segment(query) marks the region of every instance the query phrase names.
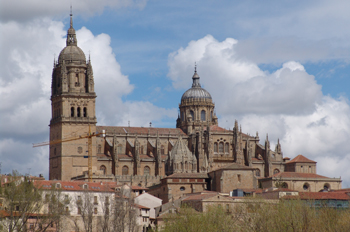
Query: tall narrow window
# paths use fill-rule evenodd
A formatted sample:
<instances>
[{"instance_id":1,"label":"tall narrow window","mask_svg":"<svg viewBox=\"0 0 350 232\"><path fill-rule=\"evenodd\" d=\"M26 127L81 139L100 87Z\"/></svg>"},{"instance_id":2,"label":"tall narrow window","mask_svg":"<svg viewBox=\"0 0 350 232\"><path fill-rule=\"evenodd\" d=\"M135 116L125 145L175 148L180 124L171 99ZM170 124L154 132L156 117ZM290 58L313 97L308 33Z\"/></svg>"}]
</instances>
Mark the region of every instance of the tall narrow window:
<instances>
[{"instance_id":1,"label":"tall narrow window","mask_svg":"<svg viewBox=\"0 0 350 232\"><path fill-rule=\"evenodd\" d=\"M123 148L121 144L120 145L119 143L118 148L117 150L118 154L122 154Z\"/></svg>"},{"instance_id":2,"label":"tall narrow window","mask_svg":"<svg viewBox=\"0 0 350 232\"><path fill-rule=\"evenodd\" d=\"M102 149L101 145L99 144L98 146L97 153L101 153Z\"/></svg>"},{"instance_id":3,"label":"tall narrow window","mask_svg":"<svg viewBox=\"0 0 350 232\"><path fill-rule=\"evenodd\" d=\"M229 144L227 143L225 143L225 153L229 153Z\"/></svg>"},{"instance_id":4,"label":"tall narrow window","mask_svg":"<svg viewBox=\"0 0 350 232\"><path fill-rule=\"evenodd\" d=\"M128 175L128 169L130 169L126 166L123 166L122 171L122 175Z\"/></svg>"},{"instance_id":5,"label":"tall narrow window","mask_svg":"<svg viewBox=\"0 0 350 232\"><path fill-rule=\"evenodd\" d=\"M185 116L184 118L184 111L183 113L182 111L181 116L182 121L184 121Z\"/></svg>"},{"instance_id":6,"label":"tall narrow window","mask_svg":"<svg viewBox=\"0 0 350 232\"><path fill-rule=\"evenodd\" d=\"M150 168L147 166L145 166L144 169L144 175L150 175Z\"/></svg>"},{"instance_id":7,"label":"tall narrow window","mask_svg":"<svg viewBox=\"0 0 350 232\"><path fill-rule=\"evenodd\" d=\"M83 117L87 117L87 109L88 108L84 107L83 112Z\"/></svg>"},{"instance_id":8,"label":"tall narrow window","mask_svg":"<svg viewBox=\"0 0 350 232\"><path fill-rule=\"evenodd\" d=\"M141 146L140 149L140 154L144 154L144 146Z\"/></svg>"},{"instance_id":9,"label":"tall narrow window","mask_svg":"<svg viewBox=\"0 0 350 232\"><path fill-rule=\"evenodd\" d=\"M206 121L206 112L207 111L203 110L201 112L201 121Z\"/></svg>"},{"instance_id":10,"label":"tall narrow window","mask_svg":"<svg viewBox=\"0 0 350 232\"><path fill-rule=\"evenodd\" d=\"M193 122L194 120L194 113L191 109L190 114L191 115Z\"/></svg>"},{"instance_id":11,"label":"tall narrow window","mask_svg":"<svg viewBox=\"0 0 350 232\"><path fill-rule=\"evenodd\" d=\"M106 166L102 165L100 167L101 172L102 170L103 175L106 175Z\"/></svg>"},{"instance_id":12,"label":"tall narrow window","mask_svg":"<svg viewBox=\"0 0 350 232\"><path fill-rule=\"evenodd\" d=\"M224 146L223 142L220 142L219 145L219 153L223 153L224 151Z\"/></svg>"},{"instance_id":13,"label":"tall narrow window","mask_svg":"<svg viewBox=\"0 0 350 232\"><path fill-rule=\"evenodd\" d=\"M77 109L77 117L81 117L81 110L79 106Z\"/></svg>"},{"instance_id":14,"label":"tall narrow window","mask_svg":"<svg viewBox=\"0 0 350 232\"><path fill-rule=\"evenodd\" d=\"M164 155L164 145L161 145L161 155Z\"/></svg>"},{"instance_id":15,"label":"tall narrow window","mask_svg":"<svg viewBox=\"0 0 350 232\"><path fill-rule=\"evenodd\" d=\"M74 111L74 107L71 107L71 117L74 117L75 115Z\"/></svg>"},{"instance_id":16,"label":"tall narrow window","mask_svg":"<svg viewBox=\"0 0 350 232\"><path fill-rule=\"evenodd\" d=\"M218 144L216 143L214 143L214 152L217 153L218 151Z\"/></svg>"}]
</instances>

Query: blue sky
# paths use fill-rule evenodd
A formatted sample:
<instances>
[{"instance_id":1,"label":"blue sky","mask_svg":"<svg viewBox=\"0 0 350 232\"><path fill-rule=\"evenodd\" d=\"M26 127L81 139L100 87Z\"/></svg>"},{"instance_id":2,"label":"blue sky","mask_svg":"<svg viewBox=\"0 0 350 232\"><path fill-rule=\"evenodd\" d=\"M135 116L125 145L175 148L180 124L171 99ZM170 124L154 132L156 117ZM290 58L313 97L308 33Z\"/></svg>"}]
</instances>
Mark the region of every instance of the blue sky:
<instances>
[{"instance_id":1,"label":"blue sky","mask_svg":"<svg viewBox=\"0 0 350 232\"><path fill-rule=\"evenodd\" d=\"M0 1L0 30L1 36L0 77L0 95L3 103L0 107L0 159L3 174L15 169L23 173L29 172L36 175L40 173L48 174L48 148L33 149L30 144L48 140L48 126L50 118L50 92L52 65L53 61L65 45L65 38L69 23L69 8L73 4L74 25L78 38L78 44L87 55L91 54L97 93L97 113L99 125L127 125L128 121L134 126L147 126L151 120L155 127L174 127L181 95L190 87L195 62L197 62L202 86L210 92L215 102L220 126L231 129L236 118L245 133L255 134L258 130L262 144L268 132L272 145L280 138L284 155L293 158L300 153L318 162L318 173L332 177L342 176L344 188L350 186L350 171L347 167L350 161L350 114L349 97L350 17L348 13L350 3L346 1L167 1L154 0L86 1L81 0L53 2L44 0L34 1Z\"/></svg>"}]
</instances>

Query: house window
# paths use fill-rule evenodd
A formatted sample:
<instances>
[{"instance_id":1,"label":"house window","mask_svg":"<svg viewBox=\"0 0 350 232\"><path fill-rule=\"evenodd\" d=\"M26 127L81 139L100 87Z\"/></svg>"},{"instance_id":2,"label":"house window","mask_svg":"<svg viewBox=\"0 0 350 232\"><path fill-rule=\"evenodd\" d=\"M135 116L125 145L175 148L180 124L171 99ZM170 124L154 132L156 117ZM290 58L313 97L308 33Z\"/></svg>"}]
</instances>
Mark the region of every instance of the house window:
<instances>
[{"instance_id":1,"label":"house window","mask_svg":"<svg viewBox=\"0 0 350 232\"><path fill-rule=\"evenodd\" d=\"M180 191L185 191L185 187L183 186L181 186L180 189Z\"/></svg>"},{"instance_id":2,"label":"house window","mask_svg":"<svg viewBox=\"0 0 350 232\"><path fill-rule=\"evenodd\" d=\"M283 188L288 188L288 184L285 182L283 182L281 186Z\"/></svg>"},{"instance_id":3,"label":"house window","mask_svg":"<svg viewBox=\"0 0 350 232\"><path fill-rule=\"evenodd\" d=\"M205 121L206 119L206 112L207 111L203 110L201 112L201 121Z\"/></svg>"},{"instance_id":4,"label":"house window","mask_svg":"<svg viewBox=\"0 0 350 232\"><path fill-rule=\"evenodd\" d=\"M79 106L77 109L77 117L81 117L81 110Z\"/></svg>"},{"instance_id":5,"label":"house window","mask_svg":"<svg viewBox=\"0 0 350 232\"><path fill-rule=\"evenodd\" d=\"M75 116L75 112L73 111L75 111L73 106L72 108L71 106L71 117L74 117Z\"/></svg>"},{"instance_id":6,"label":"house window","mask_svg":"<svg viewBox=\"0 0 350 232\"><path fill-rule=\"evenodd\" d=\"M223 142L220 142L219 145L219 153L223 153L224 151L224 146Z\"/></svg>"},{"instance_id":7,"label":"house window","mask_svg":"<svg viewBox=\"0 0 350 232\"><path fill-rule=\"evenodd\" d=\"M140 149L140 154L144 154L144 146L141 146Z\"/></svg>"},{"instance_id":8,"label":"house window","mask_svg":"<svg viewBox=\"0 0 350 232\"><path fill-rule=\"evenodd\" d=\"M78 152L80 155L83 151L83 148L79 146L78 148Z\"/></svg>"},{"instance_id":9,"label":"house window","mask_svg":"<svg viewBox=\"0 0 350 232\"><path fill-rule=\"evenodd\" d=\"M128 175L128 170L130 169L126 166L123 166L122 171L122 175Z\"/></svg>"},{"instance_id":10,"label":"house window","mask_svg":"<svg viewBox=\"0 0 350 232\"><path fill-rule=\"evenodd\" d=\"M150 175L150 168L147 166L145 166L144 169L144 175Z\"/></svg>"},{"instance_id":11,"label":"house window","mask_svg":"<svg viewBox=\"0 0 350 232\"><path fill-rule=\"evenodd\" d=\"M96 152L101 153L102 149L102 146L100 145L98 145L98 151Z\"/></svg>"},{"instance_id":12,"label":"house window","mask_svg":"<svg viewBox=\"0 0 350 232\"><path fill-rule=\"evenodd\" d=\"M239 174L238 173L237 177L239 184L241 181L241 175Z\"/></svg>"},{"instance_id":13,"label":"house window","mask_svg":"<svg viewBox=\"0 0 350 232\"><path fill-rule=\"evenodd\" d=\"M227 142L225 145L225 153L229 153L229 144Z\"/></svg>"},{"instance_id":14,"label":"house window","mask_svg":"<svg viewBox=\"0 0 350 232\"><path fill-rule=\"evenodd\" d=\"M94 208L94 214L97 214L98 211L97 208Z\"/></svg>"},{"instance_id":15,"label":"house window","mask_svg":"<svg viewBox=\"0 0 350 232\"><path fill-rule=\"evenodd\" d=\"M78 207L78 214L81 214L81 209L82 208Z\"/></svg>"},{"instance_id":16,"label":"house window","mask_svg":"<svg viewBox=\"0 0 350 232\"><path fill-rule=\"evenodd\" d=\"M161 155L164 155L164 145L161 145Z\"/></svg>"},{"instance_id":17,"label":"house window","mask_svg":"<svg viewBox=\"0 0 350 232\"><path fill-rule=\"evenodd\" d=\"M97 196L94 196L94 203L95 205L99 203L98 202Z\"/></svg>"},{"instance_id":18,"label":"house window","mask_svg":"<svg viewBox=\"0 0 350 232\"><path fill-rule=\"evenodd\" d=\"M274 172L272 173L276 174L280 172L279 169L274 169Z\"/></svg>"},{"instance_id":19,"label":"house window","mask_svg":"<svg viewBox=\"0 0 350 232\"><path fill-rule=\"evenodd\" d=\"M100 166L100 170L101 170L103 175L106 175L106 166L102 165Z\"/></svg>"},{"instance_id":20,"label":"house window","mask_svg":"<svg viewBox=\"0 0 350 232\"><path fill-rule=\"evenodd\" d=\"M303 185L303 188L306 192L309 188L309 185L310 184L306 183Z\"/></svg>"},{"instance_id":21,"label":"house window","mask_svg":"<svg viewBox=\"0 0 350 232\"><path fill-rule=\"evenodd\" d=\"M324 186L324 190L323 188L324 191L329 191L330 187L330 186L327 182Z\"/></svg>"},{"instance_id":22,"label":"house window","mask_svg":"<svg viewBox=\"0 0 350 232\"><path fill-rule=\"evenodd\" d=\"M182 111L181 116L182 121L184 121L184 111L183 113Z\"/></svg>"}]
</instances>

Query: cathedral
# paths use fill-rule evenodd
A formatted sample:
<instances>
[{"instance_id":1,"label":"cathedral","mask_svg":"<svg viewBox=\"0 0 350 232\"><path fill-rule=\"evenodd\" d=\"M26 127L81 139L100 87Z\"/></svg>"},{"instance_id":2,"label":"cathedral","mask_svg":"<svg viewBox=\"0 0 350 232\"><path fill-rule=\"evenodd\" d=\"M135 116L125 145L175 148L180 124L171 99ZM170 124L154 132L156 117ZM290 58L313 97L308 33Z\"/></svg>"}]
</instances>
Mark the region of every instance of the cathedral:
<instances>
[{"instance_id":1,"label":"cathedral","mask_svg":"<svg viewBox=\"0 0 350 232\"><path fill-rule=\"evenodd\" d=\"M51 98L52 118L50 122L50 141L81 137L85 136L90 130L96 133L105 131L106 137L92 137L92 181L114 181L147 187L160 184L162 179L175 175L201 175L210 179L210 173L228 166L233 167L237 170L246 170L250 172L255 180L267 178L285 172L286 164L290 162L290 158L284 158L279 140L275 148L271 147L267 135L265 141L262 145L258 134L252 136L244 133L236 120L232 130L228 130L219 126L218 118L214 112L215 105L209 92L201 87L199 74L195 68L192 78L192 86L182 95L179 107L179 115L176 121L176 128L133 127L127 126L105 126L97 125L95 106L96 94L94 90L94 79L92 65L90 59L86 59L84 52L79 48L71 14L70 27L67 33L66 46L60 53L58 59L54 64L52 75L52 91ZM49 158L49 180L88 180L88 161L87 156L88 138L74 140L50 145ZM304 173L316 173L316 168L306 163Z\"/></svg>"}]
</instances>

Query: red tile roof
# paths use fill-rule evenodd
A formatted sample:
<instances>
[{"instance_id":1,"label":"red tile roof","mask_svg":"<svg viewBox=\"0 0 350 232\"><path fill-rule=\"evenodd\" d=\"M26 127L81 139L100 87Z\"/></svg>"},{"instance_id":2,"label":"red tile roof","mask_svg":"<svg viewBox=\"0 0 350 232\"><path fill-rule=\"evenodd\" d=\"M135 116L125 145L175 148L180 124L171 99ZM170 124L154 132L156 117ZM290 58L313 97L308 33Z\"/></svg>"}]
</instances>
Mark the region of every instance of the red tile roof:
<instances>
[{"instance_id":1,"label":"red tile roof","mask_svg":"<svg viewBox=\"0 0 350 232\"><path fill-rule=\"evenodd\" d=\"M306 199L315 200L350 200L350 196L343 192L301 192L300 194L299 192L300 199L303 199L308 200Z\"/></svg>"},{"instance_id":2,"label":"red tile roof","mask_svg":"<svg viewBox=\"0 0 350 232\"><path fill-rule=\"evenodd\" d=\"M117 183L115 182L102 182L102 184L99 182L94 182L74 181L70 181L50 180L46 180L42 181L36 181L34 182L34 186L41 189L48 189L46 190L52 189L52 186L54 186L58 183L62 185L60 189L67 191L80 191L85 190L83 186L86 184L88 186L88 190L90 191L101 192L114 192L116 187L122 187L122 185L117 185ZM145 188L137 186L131 186L132 191L133 190L145 190L149 188Z\"/></svg>"},{"instance_id":3,"label":"red tile roof","mask_svg":"<svg viewBox=\"0 0 350 232\"><path fill-rule=\"evenodd\" d=\"M293 159L286 163L295 163L299 162L304 163L316 163L316 162L309 159L302 155L299 155L297 156Z\"/></svg>"},{"instance_id":4,"label":"red tile roof","mask_svg":"<svg viewBox=\"0 0 350 232\"><path fill-rule=\"evenodd\" d=\"M276 174L272 175L272 177L287 178L311 178L315 179L319 178L323 179L325 178L330 179L332 178L327 177L312 173L307 173L289 172L281 172Z\"/></svg>"},{"instance_id":5,"label":"red tile roof","mask_svg":"<svg viewBox=\"0 0 350 232\"><path fill-rule=\"evenodd\" d=\"M232 130L228 130L223 128L216 125L212 125L211 127L210 125L210 131L215 132L232 132Z\"/></svg>"},{"instance_id":6,"label":"red tile roof","mask_svg":"<svg viewBox=\"0 0 350 232\"><path fill-rule=\"evenodd\" d=\"M182 134L180 135L186 136L186 135L181 129L177 128L163 128L145 127L141 127L113 126L97 126L96 128L98 132L104 130L109 134L115 134L113 133L120 134L131 134L146 135L148 134L153 135L157 135L157 132L160 136L163 135L177 135Z\"/></svg>"},{"instance_id":7,"label":"red tile roof","mask_svg":"<svg viewBox=\"0 0 350 232\"><path fill-rule=\"evenodd\" d=\"M207 193L203 194L199 194L191 195L183 199L183 201L199 201L209 198L213 197L218 195L218 193Z\"/></svg>"}]
</instances>

